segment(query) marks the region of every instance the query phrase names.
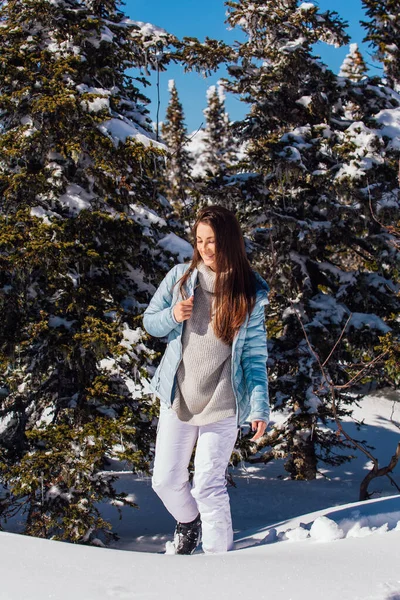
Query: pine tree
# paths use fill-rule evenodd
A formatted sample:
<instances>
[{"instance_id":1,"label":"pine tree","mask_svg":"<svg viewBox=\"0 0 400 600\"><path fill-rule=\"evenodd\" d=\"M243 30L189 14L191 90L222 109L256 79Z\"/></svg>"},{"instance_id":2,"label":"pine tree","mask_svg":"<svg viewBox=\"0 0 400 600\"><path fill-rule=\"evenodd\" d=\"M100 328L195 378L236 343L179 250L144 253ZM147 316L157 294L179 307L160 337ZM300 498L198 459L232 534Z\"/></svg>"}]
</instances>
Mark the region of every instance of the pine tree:
<instances>
[{"instance_id":1,"label":"pine tree","mask_svg":"<svg viewBox=\"0 0 400 600\"><path fill-rule=\"evenodd\" d=\"M191 158L187 148L188 139L183 110L174 81L170 80L169 84L170 98L166 113L166 119L162 126L162 135L169 152L167 160L166 175L167 180L166 195L168 199L179 214L184 216L190 207L190 202L189 193L191 186Z\"/></svg>"},{"instance_id":2,"label":"pine tree","mask_svg":"<svg viewBox=\"0 0 400 600\"><path fill-rule=\"evenodd\" d=\"M207 91L207 106L204 112L206 123L205 128L195 133L191 142L188 146L193 161L192 173L195 184L193 195L197 200L197 205L202 206L208 203L219 203L232 210L236 208L236 189L232 188L227 195L226 183L235 169L238 162L238 150L232 126L228 114L225 109L225 95L222 83L218 82L217 86L211 86Z\"/></svg>"},{"instance_id":3,"label":"pine tree","mask_svg":"<svg viewBox=\"0 0 400 600\"><path fill-rule=\"evenodd\" d=\"M105 468L113 459L126 460L135 471L148 471L153 442L153 406L143 393L155 352L148 348L140 318L160 273L170 264L157 242L167 231L157 192L164 152L154 140L144 96L136 82L144 83L142 69L164 67L157 52L168 43L168 35L125 18L115 0L11 0L2 4L0 16L0 282L0 477L8 489L2 501L3 519L21 509L26 515L25 533L79 542L105 541L109 527L98 510L99 501L134 505L131 499L114 487L115 476Z\"/></svg>"},{"instance_id":4,"label":"pine tree","mask_svg":"<svg viewBox=\"0 0 400 600\"><path fill-rule=\"evenodd\" d=\"M208 176L214 178L220 178L226 175L232 163L235 159L235 155L232 132L230 127L229 116L225 109L225 96L222 84L219 82L218 86L211 86L207 92L207 108L203 111L206 118L206 123L204 139L205 149L203 160L203 168Z\"/></svg>"},{"instance_id":5,"label":"pine tree","mask_svg":"<svg viewBox=\"0 0 400 600\"><path fill-rule=\"evenodd\" d=\"M358 43L351 43L350 46L350 51L343 62L343 63L339 72L339 76L348 78L353 81L359 81L365 76L367 71L367 67L363 57L358 47Z\"/></svg>"},{"instance_id":6,"label":"pine tree","mask_svg":"<svg viewBox=\"0 0 400 600\"><path fill-rule=\"evenodd\" d=\"M393 93L375 81L344 81L338 78L312 54L312 46L319 41L340 45L348 42L341 19L332 11L320 13L315 5L294 0L243 0L229 3L228 25L240 26L247 38L238 48L239 60L227 68L231 79L224 85L250 105L249 115L236 126L241 142L247 145L247 172L235 177L246 200L240 214L252 239L253 261L271 284L271 306L269 314L271 393L276 408L283 411L286 419L266 437L271 449L264 458L285 456L287 469L293 478L315 478L318 460L338 465L350 454L337 455L337 448L345 449L345 442L327 427L332 416L330 389L322 374L320 363L325 363L328 380L344 386L364 364L378 356L379 337L389 331L399 331L395 316L400 308L396 288L399 259L371 215L370 195L374 209L394 188L393 153L381 127L399 107ZM340 416L345 414L354 398L355 388L352 395L345 390L338 392ZM362 108L363 123L353 122L344 111L351 101ZM383 382L385 377L381 361L372 376ZM338 345L337 342L350 314L351 318ZM308 346L305 333L320 361Z\"/></svg>"},{"instance_id":7,"label":"pine tree","mask_svg":"<svg viewBox=\"0 0 400 600\"><path fill-rule=\"evenodd\" d=\"M356 86L349 85L349 82L360 82L367 73L367 68L365 62L357 44L350 44L350 51L343 62L338 75L350 81L343 85L347 88L347 92L356 89ZM363 118L363 112L358 101L354 99L346 101L346 94L345 92L342 102L345 116L351 121L356 121Z\"/></svg>"},{"instance_id":8,"label":"pine tree","mask_svg":"<svg viewBox=\"0 0 400 600\"><path fill-rule=\"evenodd\" d=\"M363 6L370 20L362 23L367 30L367 35L364 41L369 41L375 49L375 56L379 61L383 63L385 72L389 85L399 90L400 82L400 18L398 0L362 0Z\"/></svg>"}]
</instances>

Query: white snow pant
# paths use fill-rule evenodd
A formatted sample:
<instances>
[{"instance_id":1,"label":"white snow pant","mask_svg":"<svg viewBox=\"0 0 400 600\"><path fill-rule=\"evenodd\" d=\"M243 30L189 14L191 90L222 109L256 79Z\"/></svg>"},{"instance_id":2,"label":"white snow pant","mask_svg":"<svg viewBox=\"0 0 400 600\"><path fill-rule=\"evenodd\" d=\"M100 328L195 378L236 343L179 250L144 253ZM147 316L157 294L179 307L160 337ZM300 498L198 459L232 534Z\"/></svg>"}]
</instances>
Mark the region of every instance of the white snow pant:
<instances>
[{"instance_id":1,"label":"white snow pant","mask_svg":"<svg viewBox=\"0 0 400 600\"><path fill-rule=\"evenodd\" d=\"M225 552L233 548L233 534L229 498L226 488L226 470L236 439L238 430L235 416L204 426L196 426L180 421L173 409L162 406L156 443L156 454L152 482L153 488L171 514L178 522L187 523L193 521L200 512L202 524L202 545L205 553ZM195 467L193 485L190 487L188 467L196 440Z\"/></svg>"}]
</instances>

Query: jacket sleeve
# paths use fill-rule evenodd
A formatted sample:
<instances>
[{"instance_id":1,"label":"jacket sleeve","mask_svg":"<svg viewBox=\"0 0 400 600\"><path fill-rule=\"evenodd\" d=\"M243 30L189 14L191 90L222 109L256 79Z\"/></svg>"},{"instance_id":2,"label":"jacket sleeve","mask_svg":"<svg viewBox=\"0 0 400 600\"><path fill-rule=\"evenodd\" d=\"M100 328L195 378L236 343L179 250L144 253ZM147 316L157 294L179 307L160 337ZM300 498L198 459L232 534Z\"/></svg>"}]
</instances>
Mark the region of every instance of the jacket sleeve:
<instances>
[{"instance_id":1,"label":"jacket sleeve","mask_svg":"<svg viewBox=\"0 0 400 600\"><path fill-rule=\"evenodd\" d=\"M180 324L176 320L173 314L173 308L172 304L173 296L173 288L177 280L177 265L167 273L167 274L156 291L143 315L143 324L146 331L151 335L157 337L165 337L175 328Z\"/></svg>"},{"instance_id":2,"label":"jacket sleeve","mask_svg":"<svg viewBox=\"0 0 400 600\"><path fill-rule=\"evenodd\" d=\"M270 411L269 404L267 368L266 364L268 356L264 309L264 305L259 303L255 305L252 313L249 318L241 361L247 388L250 399L251 411L247 421L262 420L268 423Z\"/></svg>"}]
</instances>

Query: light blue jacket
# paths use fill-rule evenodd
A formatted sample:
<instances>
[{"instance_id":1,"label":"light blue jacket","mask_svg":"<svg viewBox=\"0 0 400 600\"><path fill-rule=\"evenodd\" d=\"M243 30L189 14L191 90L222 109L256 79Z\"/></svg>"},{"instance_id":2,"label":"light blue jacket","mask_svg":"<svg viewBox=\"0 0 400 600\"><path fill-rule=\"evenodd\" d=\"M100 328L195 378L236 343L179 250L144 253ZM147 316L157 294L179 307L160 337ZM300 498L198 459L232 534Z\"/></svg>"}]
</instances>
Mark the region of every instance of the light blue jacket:
<instances>
[{"instance_id":1,"label":"light blue jacket","mask_svg":"<svg viewBox=\"0 0 400 600\"><path fill-rule=\"evenodd\" d=\"M269 412L268 385L266 363L268 355L265 324L264 305L268 303L268 285L256 272L256 304L251 314L241 326L233 341L232 348L232 386L236 400L238 425L247 421L262 420L269 422ZM179 293L179 284L175 285L188 269L189 264L178 264L170 270L155 293L143 317L144 327L149 334L156 337L167 337L168 344L166 350L150 384L151 389L167 407L170 407L174 394L175 376L182 357L182 345L181 341L183 324L176 321L173 314L174 305L182 299ZM195 269L188 280L186 289L189 297L193 294L197 280L197 270Z\"/></svg>"}]
</instances>

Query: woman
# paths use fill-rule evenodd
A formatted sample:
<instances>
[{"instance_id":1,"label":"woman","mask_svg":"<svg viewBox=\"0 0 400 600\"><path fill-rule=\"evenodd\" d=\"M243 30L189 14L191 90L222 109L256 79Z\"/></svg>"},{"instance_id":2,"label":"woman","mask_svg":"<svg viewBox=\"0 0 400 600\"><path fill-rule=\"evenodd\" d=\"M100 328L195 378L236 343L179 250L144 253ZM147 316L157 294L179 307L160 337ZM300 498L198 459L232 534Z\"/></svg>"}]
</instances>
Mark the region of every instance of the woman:
<instances>
[{"instance_id":1,"label":"woman","mask_svg":"<svg viewBox=\"0 0 400 600\"><path fill-rule=\"evenodd\" d=\"M144 314L144 327L150 335L169 338L167 348L151 383L151 388L161 401L161 405L153 479L153 488L177 522L174 538L176 554L192 554L199 541L201 529L203 550L207 553L225 552L233 548L233 533L225 473L236 439L239 425L249 420L255 433L253 441L264 435L269 417L268 387L266 366L267 354L264 307L267 302L268 286L260 276L252 271L246 256L243 236L234 214L220 206L210 206L200 212L194 226L195 246L191 264L178 264L164 278ZM193 485L188 481L188 464L196 444Z\"/></svg>"}]
</instances>

